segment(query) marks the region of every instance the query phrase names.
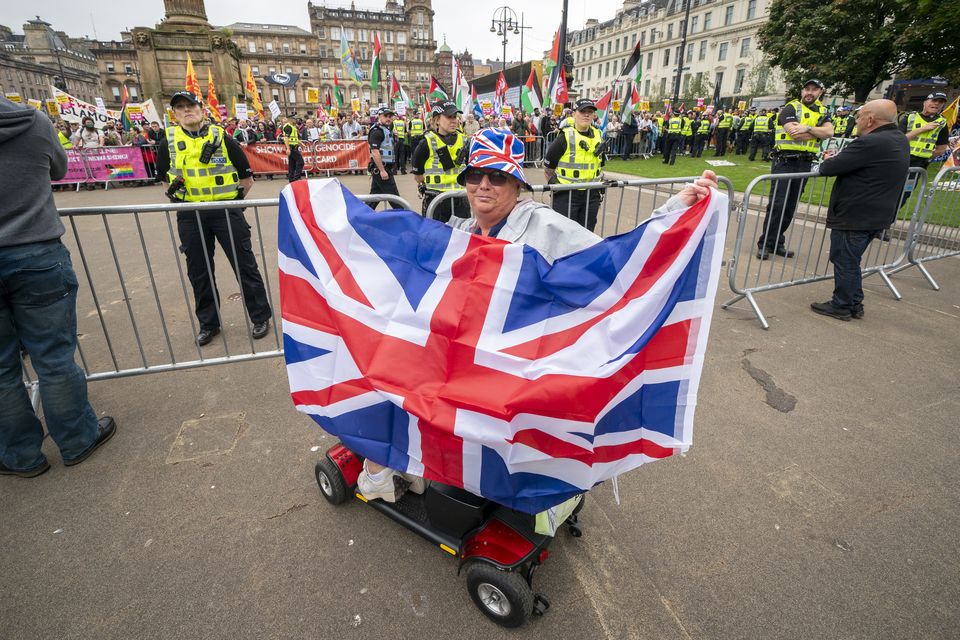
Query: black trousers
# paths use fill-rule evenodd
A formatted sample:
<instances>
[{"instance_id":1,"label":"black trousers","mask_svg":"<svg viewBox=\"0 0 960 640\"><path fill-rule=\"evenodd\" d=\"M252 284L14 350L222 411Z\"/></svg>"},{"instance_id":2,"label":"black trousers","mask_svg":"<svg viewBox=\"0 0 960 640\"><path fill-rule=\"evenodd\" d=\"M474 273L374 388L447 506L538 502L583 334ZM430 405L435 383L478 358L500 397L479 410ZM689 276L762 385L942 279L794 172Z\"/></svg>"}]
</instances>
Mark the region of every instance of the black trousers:
<instances>
[{"instance_id":1,"label":"black trousers","mask_svg":"<svg viewBox=\"0 0 960 640\"><path fill-rule=\"evenodd\" d=\"M303 173L304 161L298 147L294 146L289 146L288 165L288 182L292 182L300 179Z\"/></svg>"},{"instance_id":2,"label":"black trousers","mask_svg":"<svg viewBox=\"0 0 960 640\"><path fill-rule=\"evenodd\" d=\"M394 178L395 166L392 164L383 164L388 176L386 180L382 179L374 164L371 176L371 183L370 194L391 194L399 196L398 187ZM376 209L375 205L373 208Z\"/></svg>"},{"instance_id":3,"label":"black trousers","mask_svg":"<svg viewBox=\"0 0 960 640\"><path fill-rule=\"evenodd\" d=\"M737 135L735 150L736 155L742 155L746 153L751 136L750 132L746 131L740 131Z\"/></svg>"},{"instance_id":4,"label":"black trousers","mask_svg":"<svg viewBox=\"0 0 960 640\"><path fill-rule=\"evenodd\" d=\"M761 156L764 161L768 160L772 141L772 136L768 133L754 133L751 137L749 150L749 161L755 161L758 146L761 150Z\"/></svg>"},{"instance_id":5,"label":"black trousers","mask_svg":"<svg viewBox=\"0 0 960 640\"><path fill-rule=\"evenodd\" d=\"M555 191L552 196L552 208L560 214L577 222L592 232L596 226L598 218L598 210L603 198L603 193L599 188L589 190Z\"/></svg>"},{"instance_id":6,"label":"black trousers","mask_svg":"<svg viewBox=\"0 0 960 640\"><path fill-rule=\"evenodd\" d=\"M701 157L706 143L707 134L702 134L698 133L694 134L691 151L691 155L694 157Z\"/></svg>"},{"instance_id":7,"label":"black trousers","mask_svg":"<svg viewBox=\"0 0 960 640\"><path fill-rule=\"evenodd\" d=\"M771 184L771 192L768 201L763 229L757 243L758 249L773 252L779 247L785 247L785 235L792 221L807 179L774 180ZM813 163L811 159L792 157L790 158L779 158L774 161L771 170L772 174L798 173L809 172Z\"/></svg>"},{"instance_id":8,"label":"black trousers","mask_svg":"<svg viewBox=\"0 0 960 640\"><path fill-rule=\"evenodd\" d=\"M716 131L716 147L715 156L724 156L726 152L727 139L730 131L730 128L718 128Z\"/></svg>"},{"instance_id":9,"label":"black trousers","mask_svg":"<svg viewBox=\"0 0 960 640\"><path fill-rule=\"evenodd\" d=\"M397 158L397 170L401 173L406 173L406 167L410 151L408 146L405 141L397 140L395 143L395 150Z\"/></svg>"},{"instance_id":10,"label":"black trousers","mask_svg":"<svg viewBox=\"0 0 960 640\"><path fill-rule=\"evenodd\" d=\"M198 220L198 211L182 211L177 213L177 226L181 244L180 249L185 255L188 275L195 297L195 312L201 329L215 329L220 327L221 323L218 311L220 299L216 283L214 257L216 240L224 251L239 282L249 318L254 324L266 321L272 314L264 285L252 247L250 226L245 219L241 209L220 209L200 211Z\"/></svg>"},{"instance_id":11,"label":"black trousers","mask_svg":"<svg viewBox=\"0 0 960 640\"><path fill-rule=\"evenodd\" d=\"M678 133L668 133L666 137L667 138L664 150L663 163L672 165L675 164L677 154L678 154L682 147L685 137Z\"/></svg>"},{"instance_id":12,"label":"black trousers","mask_svg":"<svg viewBox=\"0 0 960 640\"><path fill-rule=\"evenodd\" d=\"M464 197L459 197L448 200L440 205L434 213L434 218L445 223L450 220L452 215L461 218L467 219L471 217L471 212L469 201ZM425 192L422 203L422 212L425 217L430 204L442 193L429 190Z\"/></svg>"}]
</instances>

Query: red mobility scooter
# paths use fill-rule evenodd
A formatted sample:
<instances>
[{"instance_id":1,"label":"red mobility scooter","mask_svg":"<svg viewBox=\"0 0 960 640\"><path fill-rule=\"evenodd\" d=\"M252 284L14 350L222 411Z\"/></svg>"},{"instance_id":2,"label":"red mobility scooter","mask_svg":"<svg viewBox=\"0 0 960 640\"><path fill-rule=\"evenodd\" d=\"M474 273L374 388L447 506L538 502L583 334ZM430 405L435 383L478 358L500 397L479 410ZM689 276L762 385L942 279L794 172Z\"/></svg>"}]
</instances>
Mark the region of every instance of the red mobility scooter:
<instances>
[{"instance_id":1,"label":"red mobility scooter","mask_svg":"<svg viewBox=\"0 0 960 640\"><path fill-rule=\"evenodd\" d=\"M542 615L549 606L548 599L532 590L533 573L549 556L548 547L554 537L535 533L535 516L505 507L456 487L432 482L421 496L407 491L395 504L377 499L367 501L355 487L363 467L363 458L339 443L329 449L315 467L316 478L322 494L331 504L339 505L352 495L402 525L412 530L459 560L458 572L465 571L470 596L480 611L496 623L505 627L516 627L525 623L531 614ZM584 493L573 511L562 524L574 538L582 535L577 515L583 506Z\"/></svg>"}]
</instances>

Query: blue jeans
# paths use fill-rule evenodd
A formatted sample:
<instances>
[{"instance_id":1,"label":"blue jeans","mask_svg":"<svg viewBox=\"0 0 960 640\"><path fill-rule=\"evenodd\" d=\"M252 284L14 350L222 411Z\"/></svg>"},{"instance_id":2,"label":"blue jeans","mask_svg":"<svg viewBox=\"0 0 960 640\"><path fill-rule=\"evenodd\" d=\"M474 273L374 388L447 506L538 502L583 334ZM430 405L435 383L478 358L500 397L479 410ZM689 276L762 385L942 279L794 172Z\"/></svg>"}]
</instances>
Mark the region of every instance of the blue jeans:
<instances>
[{"instance_id":1,"label":"blue jeans","mask_svg":"<svg viewBox=\"0 0 960 640\"><path fill-rule=\"evenodd\" d=\"M829 259L834 267L835 287L831 303L834 308L854 311L861 309L863 300L861 260L871 240L881 235L883 230L869 231L853 231L832 229L830 237L831 241Z\"/></svg>"},{"instance_id":2,"label":"blue jeans","mask_svg":"<svg viewBox=\"0 0 960 640\"><path fill-rule=\"evenodd\" d=\"M97 418L88 401L85 374L73 359L77 348L76 325L76 297L78 285L67 248L58 240L0 248L0 462L13 470L29 470L46 462L41 450L43 430L23 382L19 350L20 342L25 347L39 379L40 396L49 433L66 460L75 459L93 445L98 435Z\"/></svg>"}]
</instances>

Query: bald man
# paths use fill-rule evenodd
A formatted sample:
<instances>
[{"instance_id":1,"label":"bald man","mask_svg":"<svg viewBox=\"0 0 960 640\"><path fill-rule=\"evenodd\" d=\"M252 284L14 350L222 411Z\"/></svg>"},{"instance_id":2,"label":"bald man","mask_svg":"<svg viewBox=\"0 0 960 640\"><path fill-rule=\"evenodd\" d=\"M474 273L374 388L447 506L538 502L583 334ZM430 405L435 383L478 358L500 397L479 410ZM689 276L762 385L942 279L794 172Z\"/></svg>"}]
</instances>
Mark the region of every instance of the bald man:
<instances>
[{"instance_id":1,"label":"bald man","mask_svg":"<svg viewBox=\"0 0 960 640\"><path fill-rule=\"evenodd\" d=\"M860 261L871 240L880 236L895 220L900 196L905 183L910 162L910 147L907 138L898 128L896 122L897 112L895 103L889 100L875 100L865 104L855 115L859 136L839 153L828 158L819 167L820 175L837 177L831 193L826 225L831 231L831 244L829 258L834 267L835 287L831 301L823 303L811 303L814 312L841 320L860 319L864 318L862 281Z\"/></svg>"}]
</instances>

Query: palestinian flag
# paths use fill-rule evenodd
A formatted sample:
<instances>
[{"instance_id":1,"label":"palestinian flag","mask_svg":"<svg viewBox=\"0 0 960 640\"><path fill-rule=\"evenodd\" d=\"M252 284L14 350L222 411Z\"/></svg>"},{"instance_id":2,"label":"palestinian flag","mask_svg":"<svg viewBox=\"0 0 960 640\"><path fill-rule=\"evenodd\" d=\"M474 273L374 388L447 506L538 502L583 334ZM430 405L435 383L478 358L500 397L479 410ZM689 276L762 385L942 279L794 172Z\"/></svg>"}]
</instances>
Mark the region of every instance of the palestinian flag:
<instances>
[{"instance_id":1,"label":"palestinian flag","mask_svg":"<svg viewBox=\"0 0 960 640\"><path fill-rule=\"evenodd\" d=\"M396 78L395 73L391 73L391 80L390 97L393 101L398 99L409 105L410 101L409 97Z\"/></svg>"},{"instance_id":2,"label":"palestinian flag","mask_svg":"<svg viewBox=\"0 0 960 640\"><path fill-rule=\"evenodd\" d=\"M551 51L545 67L545 75L544 80L546 83L544 87L544 107L549 107L552 103L552 97L555 91L555 87L557 78L559 55L560 33L559 27L555 34Z\"/></svg>"},{"instance_id":3,"label":"palestinian flag","mask_svg":"<svg viewBox=\"0 0 960 640\"><path fill-rule=\"evenodd\" d=\"M344 101L344 96L341 88L339 84L338 79L336 74L334 74L334 96L338 109L342 109Z\"/></svg>"},{"instance_id":4,"label":"palestinian flag","mask_svg":"<svg viewBox=\"0 0 960 640\"><path fill-rule=\"evenodd\" d=\"M448 92L442 86L432 74L430 80L430 85L428 93L428 97L431 101L436 100L448 100L449 96Z\"/></svg>"},{"instance_id":5,"label":"palestinian flag","mask_svg":"<svg viewBox=\"0 0 960 640\"><path fill-rule=\"evenodd\" d=\"M569 99L568 90L565 77L563 65L558 66L557 78L553 86L553 91L550 97L550 103L554 105L562 105L567 103Z\"/></svg>"},{"instance_id":6,"label":"palestinian flag","mask_svg":"<svg viewBox=\"0 0 960 640\"><path fill-rule=\"evenodd\" d=\"M380 56L381 46L378 33L374 31L374 43L373 58L370 70L370 82L372 92L377 90L380 80Z\"/></svg>"},{"instance_id":7,"label":"palestinian flag","mask_svg":"<svg viewBox=\"0 0 960 640\"><path fill-rule=\"evenodd\" d=\"M633 113L635 107L639 105L640 101L639 93L637 88L637 84L633 83L628 89L621 111L621 122L628 124L632 122L634 118Z\"/></svg>"},{"instance_id":8,"label":"palestinian flag","mask_svg":"<svg viewBox=\"0 0 960 640\"><path fill-rule=\"evenodd\" d=\"M221 120L221 116L217 97L211 71L208 69L207 103L207 108L212 118L219 123Z\"/></svg>"},{"instance_id":9,"label":"palestinian flag","mask_svg":"<svg viewBox=\"0 0 960 640\"><path fill-rule=\"evenodd\" d=\"M627 61L619 77L626 76L628 80L638 86L642 77L642 66L641 62L642 56L640 49L640 42L639 40L631 56Z\"/></svg>"},{"instance_id":10,"label":"palestinian flag","mask_svg":"<svg viewBox=\"0 0 960 640\"><path fill-rule=\"evenodd\" d=\"M482 120L484 116L482 108L478 100L476 89L474 85L471 85L471 96L472 108L475 116L478 121Z\"/></svg>"},{"instance_id":11,"label":"palestinian flag","mask_svg":"<svg viewBox=\"0 0 960 640\"><path fill-rule=\"evenodd\" d=\"M455 95L454 99L459 109L465 113L469 112L470 106L470 86L463 74L457 56L452 57L452 74Z\"/></svg>"},{"instance_id":12,"label":"palestinian flag","mask_svg":"<svg viewBox=\"0 0 960 640\"><path fill-rule=\"evenodd\" d=\"M532 114L534 110L541 108L541 102L538 93L538 89L536 79L535 71L531 66L531 71L527 81L521 90L521 106L528 114Z\"/></svg>"},{"instance_id":13,"label":"palestinian flag","mask_svg":"<svg viewBox=\"0 0 960 640\"><path fill-rule=\"evenodd\" d=\"M609 115L612 106L613 96L613 90L608 90L600 99L594 102L598 112L599 122L598 128L603 134L608 123Z\"/></svg>"}]
</instances>

